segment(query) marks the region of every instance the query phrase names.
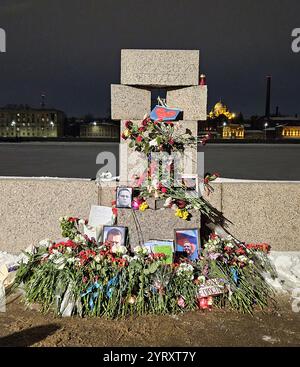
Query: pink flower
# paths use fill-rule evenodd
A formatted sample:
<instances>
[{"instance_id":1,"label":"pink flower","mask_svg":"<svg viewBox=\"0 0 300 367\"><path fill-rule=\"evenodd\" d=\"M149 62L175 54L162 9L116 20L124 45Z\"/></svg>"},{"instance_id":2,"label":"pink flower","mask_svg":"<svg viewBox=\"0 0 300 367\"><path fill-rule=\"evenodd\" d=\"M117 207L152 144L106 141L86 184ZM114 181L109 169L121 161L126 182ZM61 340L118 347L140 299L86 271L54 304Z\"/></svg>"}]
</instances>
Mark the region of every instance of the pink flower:
<instances>
[{"instance_id":1,"label":"pink flower","mask_svg":"<svg viewBox=\"0 0 300 367\"><path fill-rule=\"evenodd\" d=\"M177 303L179 307L184 308L185 306L185 301L183 297L181 295L178 299Z\"/></svg>"},{"instance_id":2,"label":"pink flower","mask_svg":"<svg viewBox=\"0 0 300 367\"><path fill-rule=\"evenodd\" d=\"M142 142L143 139L142 136L139 135L136 139L136 140L138 143Z\"/></svg>"},{"instance_id":3,"label":"pink flower","mask_svg":"<svg viewBox=\"0 0 300 367\"><path fill-rule=\"evenodd\" d=\"M162 187L161 190L162 193L167 193L167 188L166 187Z\"/></svg>"}]
</instances>

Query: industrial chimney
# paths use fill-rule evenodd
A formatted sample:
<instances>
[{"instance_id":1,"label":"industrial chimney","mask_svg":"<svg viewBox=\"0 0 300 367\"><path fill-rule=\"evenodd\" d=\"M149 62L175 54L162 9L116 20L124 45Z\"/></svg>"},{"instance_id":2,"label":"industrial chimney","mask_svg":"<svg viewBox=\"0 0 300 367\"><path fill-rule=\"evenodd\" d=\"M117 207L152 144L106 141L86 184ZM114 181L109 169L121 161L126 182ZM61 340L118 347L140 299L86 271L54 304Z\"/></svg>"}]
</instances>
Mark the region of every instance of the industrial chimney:
<instances>
[{"instance_id":1,"label":"industrial chimney","mask_svg":"<svg viewBox=\"0 0 300 367\"><path fill-rule=\"evenodd\" d=\"M270 111L271 95L271 76L267 76L267 83L266 98L265 115L265 117L270 117Z\"/></svg>"}]
</instances>

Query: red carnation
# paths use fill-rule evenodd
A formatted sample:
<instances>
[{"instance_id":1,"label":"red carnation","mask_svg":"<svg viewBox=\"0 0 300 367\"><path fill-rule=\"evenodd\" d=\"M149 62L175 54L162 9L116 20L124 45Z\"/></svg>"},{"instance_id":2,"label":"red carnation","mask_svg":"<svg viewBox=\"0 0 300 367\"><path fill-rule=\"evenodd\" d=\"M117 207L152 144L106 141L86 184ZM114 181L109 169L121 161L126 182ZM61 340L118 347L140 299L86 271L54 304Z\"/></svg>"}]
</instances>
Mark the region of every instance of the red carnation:
<instances>
[{"instance_id":1,"label":"red carnation","mask_svg":"<svg viewBox=\"0 0 300 367\"><path fill-rule=\"evenodd\" d=\"M177 205L179 209L181 209L185 208L186 204L187 203L183 200L177 200L176 202L176 206Z\"/></svg>"},{"instance_id":2,"label":"red carnation","mask_svg":"<svg viewBox=\"0 0 300 367\"><path fill-rule=\"evenodd\" d=\"M125 127L128 128L132 127L133 124L132 121L128 120L125 122Z\"/></svg>"},{"instance_id":3,"label":"red carnation","mask_svg":"<svg viewBox=\"0 0 300 367\"><path fill-rule=\"evenodd\" d=\"M167 188L166 187L162 187L161 190L162 193L167 193Z\"/></svg>"},{"instance_id":4,"label":"red carnation","mask_svg":"<svg viewBox=\"0 0 300 367\"><path fill-rule=\"evenodd\" d=\"M69 222L73 223L78 221L78 218L73 217L69 217L68 219L68 223Z\"/></svg>"},{"instance_id":5,"label":"red carnation","mask_svg":"<svg viewBox=\"0 0 300 367\"><path fill-rule=\"evenodd\" d=\"M173 138L170 138L168 143L171 145L173 145L175 142Z\"/></svg>"},{"instance_id":6,"label":"red carnation","mask_svg":"<svg viewBox=\"0 0 300 367\"><path fill-rule=\"evenodd\" d=\"M143 120L142 123L143 126L147 126L147 124L152 120L149 118L147 118Z\"/></svg>"},{"instance_id":7,"label":"red carnation","mask_svg":"<svg viewBox=\"0 0 300 367\"><path fill-rule=\"evenodd\" d=\"M142 126L138 128L139 133L140 132L143 132L147 129L143 126Z\"/></svg>"},{"instance_id":8,"label":"red carnation","mask_svg":"<svg viewBox=\"0 0 300 367\"><path fill-rule=\"evenodd\" d=\"M136 140L138 143L142 142L143 139L142 136L139 135L136 139Z\"/></svg>"},{"instance_id":9,"label":"red carnation","mask_svg":"<svg viewBox=\"0 0 300 367\"><path fill-rule=\"evenodd\" d=\"M236 251L235 250L236 254L242 255L246 254L245 253L244 249L240 247L240 249L239 247Z\"/></svg>"}]
</instances>

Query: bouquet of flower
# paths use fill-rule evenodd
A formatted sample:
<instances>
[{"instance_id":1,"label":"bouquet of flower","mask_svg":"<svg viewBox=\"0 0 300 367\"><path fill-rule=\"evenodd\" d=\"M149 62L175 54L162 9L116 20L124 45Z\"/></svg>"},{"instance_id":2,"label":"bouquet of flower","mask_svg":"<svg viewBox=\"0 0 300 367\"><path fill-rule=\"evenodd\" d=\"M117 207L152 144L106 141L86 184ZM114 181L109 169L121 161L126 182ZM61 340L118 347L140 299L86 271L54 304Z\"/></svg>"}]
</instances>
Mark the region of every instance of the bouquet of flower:
<instances>
[{"instance_id":1,"label":"bouquet of flower","mask_svg":"<svg viewBox=\"0 0 300 367\"><path fill-rule=\"evenodd\" d=\"M183 152L185 146L197 144L197 137L193 136L191 130L186 129L184 133L180 132L179 125L177 125L172 122L167 121L163 122L162 120L152 121L149 117L145 117L139 126L131 121L125 121L125 129L121 134L122 139L130 141L129 146L137 151L145 153L147 155L151 152L159 152L164 151L169 153L178 151Z\"/></svg>"},{"instance_id":2,"label":"bouquet of flower","mask_svg":"<svg viewBox=\"0 0 300 367\"><path fill-rule=\"evenodd\" d=\"M176 264L168 265L164 254L148 253L146 248L137 246L132 253L124 246L113 244L108 242L99 244L80 233L73 235L77 227L77 221L69 220L68 231L73 237L60 242L44 241L31 252L27 254L28 260L20 264L16 277L14 287L23 283L27 303L40 303L44 312L51 310L63 316L78 314L82 316L99 316L114 318L152 313L157 314L170 314L199 308L198 295L199 287L207 282L217 279L221 280L228 291L213 297L214 303L221 307L227 304L240 311L251 313L255 305L265 308L272 297L272 291L265 281L262 274L267 271L273 273L266 255L260 247L250 248L229 238L224 240L213 234L204 246L201 256L195 263L183 258ZM61 222L61 227L66 231L66 219Z\"/></svg>"}]
</instances>

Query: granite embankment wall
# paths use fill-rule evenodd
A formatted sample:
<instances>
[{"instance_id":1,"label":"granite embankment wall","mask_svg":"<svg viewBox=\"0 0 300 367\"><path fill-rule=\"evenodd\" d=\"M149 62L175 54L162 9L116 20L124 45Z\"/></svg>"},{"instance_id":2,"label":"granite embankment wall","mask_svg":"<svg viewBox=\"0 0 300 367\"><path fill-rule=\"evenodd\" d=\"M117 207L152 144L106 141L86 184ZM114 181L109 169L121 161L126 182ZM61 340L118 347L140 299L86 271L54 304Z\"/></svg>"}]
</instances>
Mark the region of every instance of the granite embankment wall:
<instances>
[{"instance_id":1,"label":"granite embankment wall","mask_svg":"<svg viewBox=\"0 0 300 367\"><path fill-rule=\"evenodd\" d=\"M0 180L0 251L5 251L17 253L31 244L45 238L59 239L61 237L58 224L58 218L65 215L76 216L87 218L92 204L96 204L100 201L102 205L109 205L114 197L114 187L107 186L102 188L100 197L94 181L73 179L2 178ZM251 181L231 180L224 179L213 183L214 191L208 198L213 205L224 212L225 216L233 222L229 229L235 237L248 242L268 242L276 251L300 251L300 182Z\"/></svg>"}]
</instances>

